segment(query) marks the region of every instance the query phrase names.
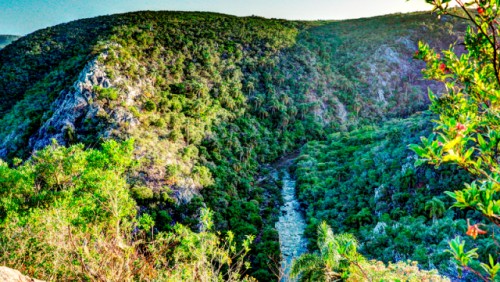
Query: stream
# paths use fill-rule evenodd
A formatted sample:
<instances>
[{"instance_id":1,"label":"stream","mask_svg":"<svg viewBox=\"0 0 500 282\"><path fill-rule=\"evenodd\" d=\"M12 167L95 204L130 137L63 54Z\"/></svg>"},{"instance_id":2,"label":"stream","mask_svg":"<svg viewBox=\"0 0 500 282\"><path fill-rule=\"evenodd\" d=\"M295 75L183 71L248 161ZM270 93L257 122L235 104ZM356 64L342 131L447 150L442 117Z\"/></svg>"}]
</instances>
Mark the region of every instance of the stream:
<instances>
[{"instance_id":1,"label":"stream","mask_svg":"<svg viewBox=\"0 0 500 282\"><path fill-rule=\"evenodd\" d=\"M281 268L282 277L280 282L295 281L294 279L290 279L289 276L292 260L307 252L307 240L303 236L306 225L305 221L299 209L299 203L295 196L295 191L296 183L290 176L286 168L280 168L283 173L283 179L282 195L284 203L280 210L282 211L278 221L275 226L279 234L280 250L282 255ZM275 179L278 179L278 172L274 172Z\"/></svg>"}]
</instances>

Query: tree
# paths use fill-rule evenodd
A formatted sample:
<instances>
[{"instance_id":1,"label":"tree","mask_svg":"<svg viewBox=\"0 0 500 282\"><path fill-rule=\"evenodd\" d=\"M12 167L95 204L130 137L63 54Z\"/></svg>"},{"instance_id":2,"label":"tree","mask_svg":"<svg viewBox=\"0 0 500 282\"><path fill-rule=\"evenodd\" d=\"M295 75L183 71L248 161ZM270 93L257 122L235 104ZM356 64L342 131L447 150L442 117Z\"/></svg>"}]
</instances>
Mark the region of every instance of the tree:
<instances>
[{"instance_id":1,"label":"tree","mask_svg":"<svg viewBox=\"0 0 500 282\"><path fill-rule=\"evenodd\" d=\"M363 258L357 251L357 241L352 234L344 234L334 235L330 227L323 221L318 227L318 243L319 253L309 254L305 254L301 256L292 263L291 276L297 278L299 276L301 281L358 281L407 281L411 282L415 281L449 281L449 279L439 275L436 270L431 271L419 270L417 262L399 262L395 264L390 263L386 266L383 262L374 260L368 261Z\"/></svg>"},{"instance_id":2,"label":"tree","mask_svg":"<svg viewBox=\"0 0 500 282\"><path fill-rule=\"evenodd\" d=\"M151 245L155 253L163 263L162 267L168 268L171 261L175 262L172 270L164 273L156 279L160 281L199 281L206 282L225 281L234 282L238 281L247 282L257 281L255 279L242 274L250 268L250 264L246 259L250 250L250 245L254 239L254 236L248 236L241 242L241 247L237 246L234 233L229 230L224 238L213 231L214 224L212 219L214 214L208 209L201 209L200 214L200 232L197 233L182 225L175 225L175 234L158 234L156 239ZM171 250L171 246L177 246L170 255L164 256Z\"/></svg>"},{"instance_id":3,"label":"tree","mask_svg":"<svg viewBox=\"0 0 500 282\"><path fill-rule=\"evenodd\" d=\"M440 116L436 121L435 132L426 138L422 138L422 145L409 145L421 157L416 164L428 163L438 166L444 163L456 164L471 174L474 180L470 183L464 183L464 189L446 193L455 200L454 207L476 210L483 215L485 220L492 223L487 231L479 229L480 223L470 225L467 234L474 238L485 233L492 234L492 239L496 239L492 229L496 226L500 226L500 202L499 197L500 183L500 65L499 24L498 20L500 0L478 0L468 1L454 0L459 9L449 9L450 0L426 0L440 16L450 16L462 18L470 23L465 36L465 52L460 54L452 48L439 54L427 45L420 42L416 57L427 62L427 67L423 72L426 78L444 82L447 91L439 96L430 91L431 110ZM488 264L482 263L480 268L472 266L478 265L476 249L465 251L464 242L459 237L450 243L452 254L460 272L466 270L475 273L482 281L494 280L499 269L498 254L490 254Z\"/></svg>"},{"instance_id":4,"label":"tree","mask_svg":"<svg viewBox=\"0 0 500 282\"><path fill-rule=\"evenodd\" d=\"M442 216L445 210L445 206L443 202L438 198L437 197L433 197L433 198L425 203L425 207L424 207L426 211L429 211L429 216L433 219L434 223L438 217Z\"/></svg>"},{"instance_id":5,"label":"tree","mask_svg":"<svg viewBox=\"0 0 500 282\"><path fill-rule=\"evenodd\" d=\"M365 259L357 252L358 243L353 235L347 233L334 235L331 228L326 222L322 222L317 228L318 238L317 242L320 253L314 254L305 254L301 256L292 263L291 274L292 277L300 277L302 281L335 281L339 279L346 279L349 275L349 266L358 264Z\"/></svg>"}]
</instances>

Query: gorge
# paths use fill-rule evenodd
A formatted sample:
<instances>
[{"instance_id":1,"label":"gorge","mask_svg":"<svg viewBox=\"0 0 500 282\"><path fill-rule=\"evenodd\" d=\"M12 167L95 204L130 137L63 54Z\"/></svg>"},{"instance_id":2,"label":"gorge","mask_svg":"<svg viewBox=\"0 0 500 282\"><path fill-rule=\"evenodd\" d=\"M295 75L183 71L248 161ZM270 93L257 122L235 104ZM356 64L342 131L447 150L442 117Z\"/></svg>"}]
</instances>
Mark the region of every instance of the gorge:
<instances>
[{"instance_id":1,"label":"gorge","mask_svg":"<svg viewBox=\"0 0 500 282\"><path fill-rule=\"evenodd\" d=\"M317 250L317 227L325 220L337 234L349 232L358 238L360 254L387 264L411 260L421 269L436 270L453 279L459 275L450 265L450 254L445 252L449 239L464 232L466 213L439 208L452 202L442 194L468 178L453 167L414 166L416 155L407 147L431 132L433 115L426 111L430 101L426 91L443 92L443 85L423 79L421 70L426 64L413 58L420 39L439 50L464 40L464 21L446 16L439 19L427 13L400 14L344 21L291 21L210 13L145 11L85 19L43 29L20 38L0 50L0 159L0 264L25 271L27 275L45 280L164 281L207 281L208 277L221 277L225 280L275 281L288 275L279 262L289 267L293 258ZM292 160L275 169L275 179L266 176L273 173L268 165L299 150ZM475 242L497 248L486 239ZM119 269L123 276L112 276Z\"/></svg>"}]
</instances>

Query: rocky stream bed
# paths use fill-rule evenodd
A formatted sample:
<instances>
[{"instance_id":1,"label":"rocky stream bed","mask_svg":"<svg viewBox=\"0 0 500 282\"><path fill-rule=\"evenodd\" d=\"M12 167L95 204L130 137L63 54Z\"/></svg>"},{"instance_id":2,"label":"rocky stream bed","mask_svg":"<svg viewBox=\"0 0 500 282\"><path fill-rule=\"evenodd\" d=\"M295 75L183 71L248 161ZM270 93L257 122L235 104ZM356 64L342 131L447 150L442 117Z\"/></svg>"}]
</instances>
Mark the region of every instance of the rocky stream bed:
<instances>
[{"instance_id":1,"label":"rocky stream bed","mask_svg":"<svg viewBox=\"0 0 500 282\"><path fill-rule=\"evenodd\" d=\"M281 208L281 213L279 220L276 224L276 229L278 230L280 243L280 248L282 255L282 260L281 264L282 274L281 282L295 281L289 277L290 268L293 260L307 251L307 240L303 236L306 225L305 221L299 209L299 203L295 196L295 191L296 183L290 176L286 168L280 168L283 173L282 185L282 195L284 202L283 206ZM275 178L279 177L277 171L275 174Z\"/></svg>"}]
</instances>

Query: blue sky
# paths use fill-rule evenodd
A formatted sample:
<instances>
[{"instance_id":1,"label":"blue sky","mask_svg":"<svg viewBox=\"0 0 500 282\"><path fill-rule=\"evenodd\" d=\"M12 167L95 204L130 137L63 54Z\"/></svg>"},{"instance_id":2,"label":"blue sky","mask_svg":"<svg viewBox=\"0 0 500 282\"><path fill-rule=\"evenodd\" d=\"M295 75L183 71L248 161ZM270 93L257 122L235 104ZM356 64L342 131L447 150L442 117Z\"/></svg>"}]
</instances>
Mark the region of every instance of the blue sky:
<instances>
[{"instance_id":1,"label":"blue sky","mask_svg":"<svg viewBox=\"0 0 500 282\"><path fill-rule=\"evenodd\" d=\"M307 20L328 19L341 19L356 18L400 12L428 10L430 6L423 0L309 0L302 1L298 0L120 0L69 0L65 1L49 0L0 0L0 34L7 34L24 35L38 29L78 19L110 14L141 10L172 10L195 11L210 11L242 16L256 15L266 17Z\"/></svg>"}]
</instances>

